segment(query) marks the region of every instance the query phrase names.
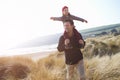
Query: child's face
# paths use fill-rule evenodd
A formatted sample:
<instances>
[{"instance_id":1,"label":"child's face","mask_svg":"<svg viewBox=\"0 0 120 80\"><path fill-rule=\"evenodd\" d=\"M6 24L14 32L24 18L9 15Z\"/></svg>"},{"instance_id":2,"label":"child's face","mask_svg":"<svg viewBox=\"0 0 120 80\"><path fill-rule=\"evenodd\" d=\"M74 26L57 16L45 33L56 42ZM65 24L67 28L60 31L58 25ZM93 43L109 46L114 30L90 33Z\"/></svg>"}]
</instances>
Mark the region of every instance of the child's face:
<instances>
[{"instance_id":1,"label":"child's face","mask_svg":"<svg viewBox=\"0 0 120 80\"><path fill-rule=\"evenodd\" d=\"M66 16L70 13L69 12L68 8L66 8L62 11L63 15L67 15Z\"/></svg>"}]
</instances>

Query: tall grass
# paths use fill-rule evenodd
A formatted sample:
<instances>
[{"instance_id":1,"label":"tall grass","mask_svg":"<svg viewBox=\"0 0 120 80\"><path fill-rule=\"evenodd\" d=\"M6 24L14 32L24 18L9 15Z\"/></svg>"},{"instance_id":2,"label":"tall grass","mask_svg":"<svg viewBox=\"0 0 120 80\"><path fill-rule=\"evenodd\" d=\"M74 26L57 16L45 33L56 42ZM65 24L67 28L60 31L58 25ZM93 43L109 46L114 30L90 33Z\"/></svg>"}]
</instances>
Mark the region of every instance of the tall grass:
<instances>
[{"instance_id":1,"label":"tall grass","mask_svg":"<svg viewBox=\"0 0 120 80\"><path fill-rule=\"evenodd\" d=\"M86 39L86 45L84 49L81 51L83 52L85 57L90 58L95 56L96 55L102 56L107 55L111 56L112 55L117 53L120 52L120 35L116 36L109 35L111 36L107 36L92 38Z\"/></svg>"},{"instance_id":2,"label":"tall grass","mask_svg":"<svg viewBox=\"0 0 120 80\"><path fill-rule=\"evenodd\" d=\"M4 57L0 57L0 80L65 80L66 74L66 69L64 60L64 53L54 52L56 53L52 53L47 57L36 60L35 60L32 58L30 58L22 56ZM84 57L84 62L86 75L89 80L120 80L120 54L119 50L120 46L120 36L115 36L117 37L111 36L106 36L104 37L95 38L87 39L86 42L87 42L84 50L82 50ZM19 73L22 73L18 71L24 71L27 76L24 77L24 79L19 77L16 77L16 75L12 75L15 74L24 75ZM74 76L74 80L76 80L78 77L79 76L75 73L73 73L75 77ZM108 54L109 52L116 53L113 55L104 55L103 57L103 54ZM95 54L102 54L102 57L97 55ZM12 69L14 71L8 71ZM8 74L10 72L14 74ZM8 73L6 73L7 71ZM94 56L95 55L97 56Z\"/></svg>"},{"instance_id":3,"label":"tall grass","mask_svg":"<svg viewBox=\"0 0 120 80\"><path fill-rule=\"evenodd\" d=\"M101 58L97 56L89 60L89 59L84 60L87 61L85 63L86 67L86 71L87 75L88 76L90 80L119 80L120 78L120 67L119 69L120 65L120 60L119 59L120 57L120 52L119 54L113 55L111 59L109 56L107 56L101 57Z\"/></svg>"},{"instance_id":4,"label":"tall grass","mask_svg":"<svg viewBox=\"0 0 120 80\"><path fill-rule=\"evenodd\" d=\"M30 74L27 75L31 77L30 78L26 80L65 80L66 72L66 70L64 62L64 56L62 53L60 56L58 52L56 52L56 53L49 56L45 58L37 60L38 61L33 61L33 59L20 57L12 57L12 59L10 58L0 58L0 66L3 66L3 64L9 65L8 63L20 64L29 66L30 70ZM109 56L107 56L101 57L97 56L89 59L87 58L84 59L85 64L83 65L85 65L85 69L87 77L88 78L90 79L88 80L120 80L120 53L119 53L115 55L112 55L111 59ZM10 78L5 80L21 80L19 79L14 79L10 77L8 77ZM75 79L77 78L78 77L75 72L75 74L76 78ZM1 71L3 67L0 67L0 71ZM18 69L20 68L19 66ZM16 72L15 70L14 72ZM2 74L1 72L0 74ZM1 78L0 80L2 80Z\"/></svg>"}]
</instances>

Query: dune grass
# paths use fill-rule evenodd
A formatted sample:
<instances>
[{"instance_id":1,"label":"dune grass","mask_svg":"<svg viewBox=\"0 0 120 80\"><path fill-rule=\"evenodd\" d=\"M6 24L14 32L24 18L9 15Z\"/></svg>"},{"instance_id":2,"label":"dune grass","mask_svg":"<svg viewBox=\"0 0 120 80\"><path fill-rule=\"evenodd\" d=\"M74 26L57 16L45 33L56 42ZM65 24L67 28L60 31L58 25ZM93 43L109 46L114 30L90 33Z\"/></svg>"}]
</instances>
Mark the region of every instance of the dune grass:
<instances>
[{"instance_id":1,"label":"dune grass","mask_svg":"<svg viewBox=\"0 0 120 80\"><path fill-rule=\"evenodd\" d=\"M59 53L57 52L53 54L52 54L49 56L45 58L37 60L38 61L34 61L33 59L25 57L14 57L0 58L0 66L10 63L14 63L18 64L18 63L29 66L30 70L31 70L30 74L27 75L30 75L31 80L65 80L66 72L64 61L64 57L63 53ZM111 59L109 56L100 57L98 56L88 59L86 58L84 59L85 65L84 63L85 67L86 74L89 79L90 80L120 80L120 53L119 53L115 55L112 55ZM77 79L77 76L75 72L75 79ZM8 78L10 79L8 80L14 80L12 79ZM17 79L15 80L20 80L18 79Z\"/></svg>"},{"instance_id":2,"label":"dune grass","mask_svg":"<svg viewBox=\"0 0 120 80\"><path fill-rule=\"evenodd\" d=\"M4 57L0 57L0 80L61 80L65 80L66 72L65 64L64 60L64 53L54 52L55 53L51 53L48 57L42 58L35 60L32 58L30 58L22 56ZM89 80L120 80L120 50L119 52L120 44L120 36L115 36L117 37L111 36L105 36L103 37L87 39L86 42L86 46L84 50L82 50L84 57L84 62L86 75ZM25 73L26 73L28 78L24 79L16 78L15 75L10 74L8 75L7 76L8 78L3 79L1 78L6 77L6 72L9 70L8 66L12 64L14 67L15 65L15 69L13 67L13 70L15 70L13 73L23 75L19 73L19 68L24 68L25 66ZM101 56L95 54L107 54L110 53L115 53L111 55L103 55ZM77 80L78 77L76 73L74 73L74 80ZM18 67L18 72L17 72L16 68ZM21 65L22 67L18 66ZM28 70L26 68L27 66ZM12 75L13 77L11 77ZM14 79L12 78L14 77Z\"/></svg>"},{"instance_id":3,"label":"dune grass","mask_svg":"<svg viewBox=\"0 0 120 80\"><path fill-rule=\"evenodd\" d=\"M86 67L86 71L87 75L88 76L90 80L119 80L120 78L120 67L119 69L120 65L120 59L119 61L120 56L120 52L119 54L113 55L111 58L108 56L101 57L101 58L97 56L98 57L95 57L89 60L90 59L85 60L86 62L85 63Z\"/></svg>"},{"instance_id":4,"label":"dune grass","mask_svg":"<svg viewBox=\"0 0 120 80\"><path fill-rule=\"evenodd\" d=\"M86 41L86 45L84 49L81 51L83 52L85 57L89 58L93 57L97 55L101 56L108 55L110 56L115 54L119 52L120 52L120 35L116 36L108 35L110 36L105 36L93 38L91 38L84 40Z\"/></svg>"}]
</instances>

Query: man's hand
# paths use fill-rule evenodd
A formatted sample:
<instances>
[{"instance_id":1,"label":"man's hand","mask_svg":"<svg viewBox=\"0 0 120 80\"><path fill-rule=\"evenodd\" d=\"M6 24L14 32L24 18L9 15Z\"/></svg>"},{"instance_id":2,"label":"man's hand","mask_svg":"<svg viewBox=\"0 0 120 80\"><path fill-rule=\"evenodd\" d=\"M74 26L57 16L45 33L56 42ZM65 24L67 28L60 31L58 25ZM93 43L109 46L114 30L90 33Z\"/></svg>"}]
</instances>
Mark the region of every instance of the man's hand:
<instances>
[{"instance_id":1,"label":"man's hand","mask_svg":"<svg viewBox=\"0 0 120 80\"><path fill-rule=\"evenodd\" d=\"M79 40L79 42L81 49L84 48L85 44L84 40Z\"/></svg>"},{"instance_id":2,"label":"man's hand","mask_svg":"<svg viewBox=\"0 0 120 80\"><path fill-rule=\"evenodd\" d=\"M80 39L79 41L79 45L80 44L84 45L84 41Z\"/></svg>"},{"instance_id":3,"label":"man's hand","mask_svg":"<svg viewBox=\"0 0 120 80\"><path fill-rule=\"evenodd\" d=\"M65 39L65 45L67 45L71 42L70 41L69 39Z\"/></svg>"}]
</instances>

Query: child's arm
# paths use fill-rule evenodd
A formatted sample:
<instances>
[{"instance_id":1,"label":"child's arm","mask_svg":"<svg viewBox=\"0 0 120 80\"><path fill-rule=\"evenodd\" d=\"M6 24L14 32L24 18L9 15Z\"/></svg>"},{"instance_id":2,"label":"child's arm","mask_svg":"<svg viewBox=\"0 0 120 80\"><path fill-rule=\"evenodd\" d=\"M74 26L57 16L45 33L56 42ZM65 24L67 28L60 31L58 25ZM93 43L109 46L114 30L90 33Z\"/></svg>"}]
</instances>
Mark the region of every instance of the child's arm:
<instances>
[{"instance_id":1,"label":"child's arm","mask_svg":"<svg viewBox=\"0 0 120 80\"><path fill-rule=\"evenodd\" d=\"M88 21L82 18L72 15L71 16L73 20L76 20L88 23Z\"/></svg>"},{"instance_id":2,"label":"child's arm","mask_svg":"<svg viewBox=\"0 0 120 80\"><path fill-rule=\"evenodd\" d=\"M58 21L62 21L62 17L50 17L51 20Z\"/></svg>"}]
</instances>

